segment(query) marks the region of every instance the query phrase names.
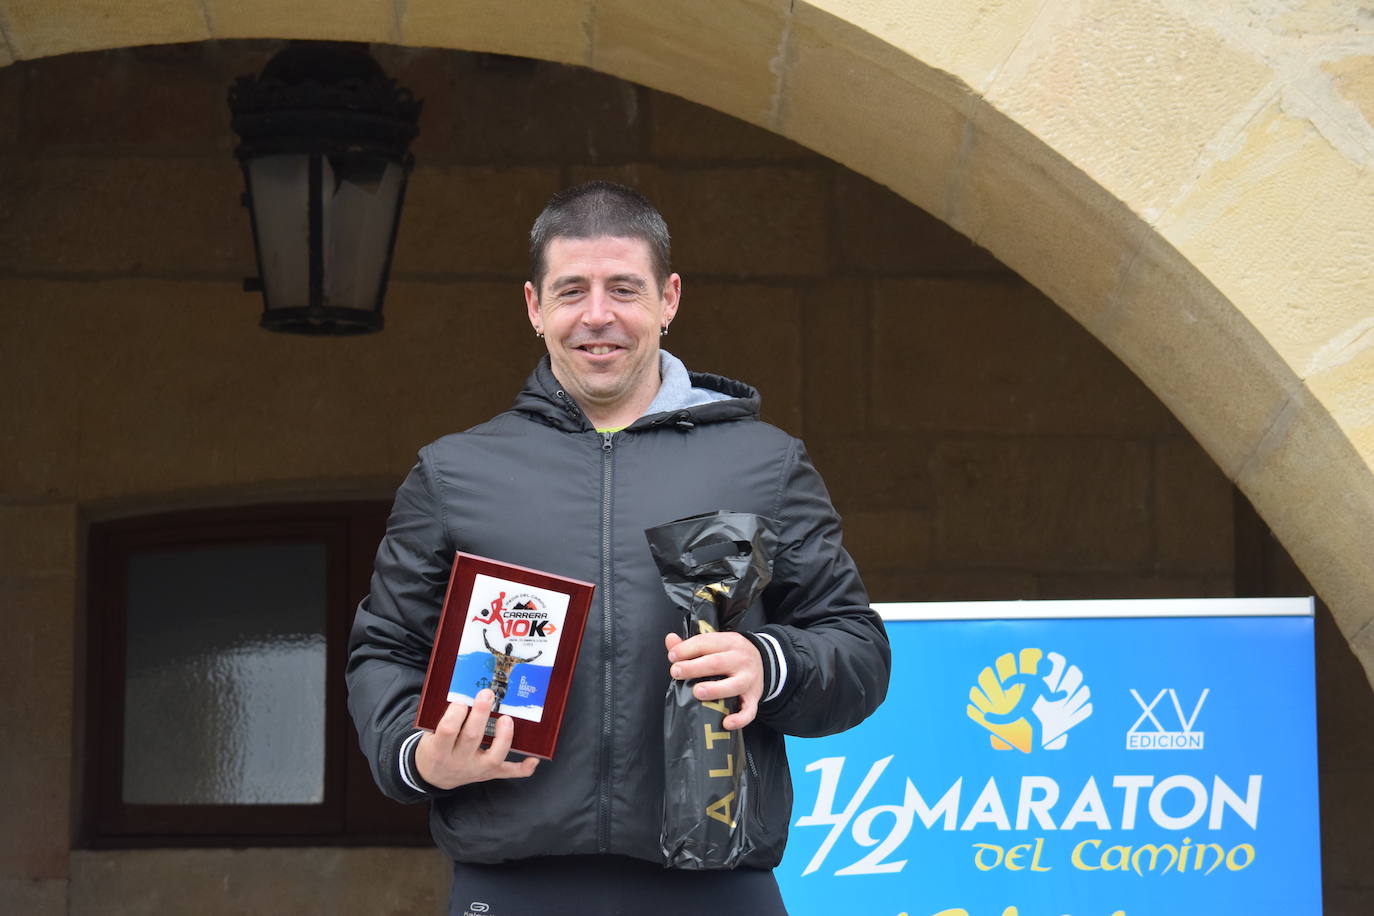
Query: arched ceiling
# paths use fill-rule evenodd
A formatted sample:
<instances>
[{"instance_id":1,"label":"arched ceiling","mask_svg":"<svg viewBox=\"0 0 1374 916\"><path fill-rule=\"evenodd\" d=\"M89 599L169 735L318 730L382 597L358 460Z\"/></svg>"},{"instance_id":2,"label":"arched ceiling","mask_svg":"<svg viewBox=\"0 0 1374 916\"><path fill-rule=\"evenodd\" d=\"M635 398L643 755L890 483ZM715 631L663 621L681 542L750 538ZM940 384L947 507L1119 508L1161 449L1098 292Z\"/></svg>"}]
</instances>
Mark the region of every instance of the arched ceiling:
<instances>
[{"instance_id":1,"label":"arched ceiling","mask_svg":"<svg viewBox=\"0 0 1374 916\"><path fill-rule=\"evenodd\" d=\"M583 65L691 99L788 137L890 187L985 246L1075 317L1143 379L1244 491L1326 600L1367 671L1374 675L1374 569L1368 545L1374 526L1374 112L1374 20L1355 5L1311 0L1275 0L1218 8L1205 0L1088 0L1059 4L1020 0L970 4L957 0L747 0L700 5L654 0L330 0L287 4L259 0L0 0L0 62L121 46L234 38L340 39L506 53Z\"/></svg>"}]
</instances>

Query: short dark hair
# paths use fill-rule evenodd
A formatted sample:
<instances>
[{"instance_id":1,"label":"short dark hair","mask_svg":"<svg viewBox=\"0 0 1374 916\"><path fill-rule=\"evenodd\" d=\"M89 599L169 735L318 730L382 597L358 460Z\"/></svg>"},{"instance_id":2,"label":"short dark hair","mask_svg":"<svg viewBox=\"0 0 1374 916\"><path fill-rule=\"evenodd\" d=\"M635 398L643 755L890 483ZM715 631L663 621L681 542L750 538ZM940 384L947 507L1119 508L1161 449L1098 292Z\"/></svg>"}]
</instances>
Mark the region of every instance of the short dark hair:
<instances>
[{"instance_id":1,"label":"short dark hair","mask_svg":"<svg viewBox=\"0 0 1374 916\"><path fill-rule=\"evenodd\" d=\"M556 238L584 239L606 237L634 238L644 241L648 247L656 282L662 287L670 274L670 235L665 221L655 207L640 193L628 187L608 181L595 180L566 189L555 194L535 221L530 232L531 281L538 295L547 270L546 254L548 245Z\"/></svg>"}]
</instances>

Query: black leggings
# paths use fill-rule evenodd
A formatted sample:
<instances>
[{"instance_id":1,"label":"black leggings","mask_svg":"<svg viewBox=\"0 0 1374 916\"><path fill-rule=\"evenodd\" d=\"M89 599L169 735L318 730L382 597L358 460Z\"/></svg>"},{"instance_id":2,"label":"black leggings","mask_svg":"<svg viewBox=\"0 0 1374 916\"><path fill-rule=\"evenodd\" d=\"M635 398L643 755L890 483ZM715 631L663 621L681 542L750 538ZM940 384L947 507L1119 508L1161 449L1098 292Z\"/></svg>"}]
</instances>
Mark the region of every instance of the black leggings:
<instances>
[{"instance_id":1,"label":"black leggings","mask_svg":"<svg viewBox=\"0 0 1374 916\"><path fill-rule=\"evenodd\" d=\"M496 865L455 864L449 916L699 916L787 916L772 871L742 868L731 871L682 871L627 857L586 855L533 858Z\"/></svg>"}]
</instances>

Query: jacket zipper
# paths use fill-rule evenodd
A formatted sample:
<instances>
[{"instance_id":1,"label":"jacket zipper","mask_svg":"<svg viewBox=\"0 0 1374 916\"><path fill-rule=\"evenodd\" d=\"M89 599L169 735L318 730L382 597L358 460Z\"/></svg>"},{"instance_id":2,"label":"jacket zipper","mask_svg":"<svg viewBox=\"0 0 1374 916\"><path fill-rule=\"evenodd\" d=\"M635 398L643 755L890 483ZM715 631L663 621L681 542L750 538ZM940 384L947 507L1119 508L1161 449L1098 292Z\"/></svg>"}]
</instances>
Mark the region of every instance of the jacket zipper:
<instances>
[{"instance_id":1,"label":"jacket zipper","mask_svg":"<svg viewBox=\"0 0 1374 916\"><path fill-rule=\"evenodd\" d=\"M603 703L601 734L601 762L598 834L598 849L603 855L609 850L611 818L611 759L613 700L613 629L611 583L611 527L613 450L612 433L606 432L602 434L602 501L601 562Z\"/></svg>"}]
</instances>

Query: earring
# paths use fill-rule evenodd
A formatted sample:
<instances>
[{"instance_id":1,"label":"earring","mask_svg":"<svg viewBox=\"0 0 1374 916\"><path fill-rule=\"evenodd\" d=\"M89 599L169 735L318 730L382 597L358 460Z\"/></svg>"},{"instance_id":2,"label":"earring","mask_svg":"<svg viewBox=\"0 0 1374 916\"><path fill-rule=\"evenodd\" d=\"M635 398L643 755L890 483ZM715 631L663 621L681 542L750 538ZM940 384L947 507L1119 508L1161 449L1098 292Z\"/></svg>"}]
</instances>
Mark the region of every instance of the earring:
<instances>
[{"instance_id":1,"label":"earring","mask_svg":"<svg viewBox=\"0 0 1374 916\"><path fill-rule=\"evenodd\" d=\"M536 337L540 339L544 339L545 335L541 330L536 329L535 334L536 332Z\"/></svg>"},{"instance_id":2,"label":"earring","mask_svg":"<svg viewBox=\"0 0 1374 916\"><path fill-rule=\"evenodd\" d=\"M660 336L668 336L668 325L661 326L661 331Z\"/></svg>"}]
</instances>

